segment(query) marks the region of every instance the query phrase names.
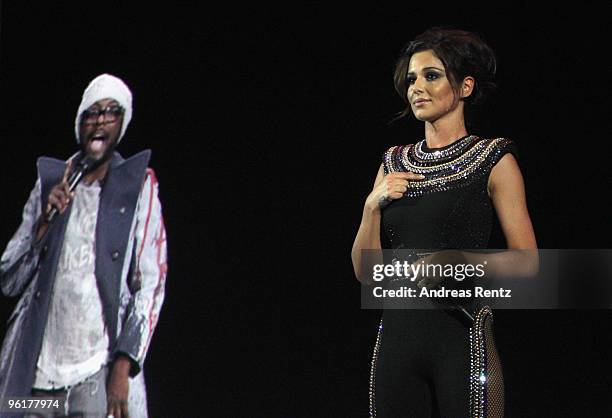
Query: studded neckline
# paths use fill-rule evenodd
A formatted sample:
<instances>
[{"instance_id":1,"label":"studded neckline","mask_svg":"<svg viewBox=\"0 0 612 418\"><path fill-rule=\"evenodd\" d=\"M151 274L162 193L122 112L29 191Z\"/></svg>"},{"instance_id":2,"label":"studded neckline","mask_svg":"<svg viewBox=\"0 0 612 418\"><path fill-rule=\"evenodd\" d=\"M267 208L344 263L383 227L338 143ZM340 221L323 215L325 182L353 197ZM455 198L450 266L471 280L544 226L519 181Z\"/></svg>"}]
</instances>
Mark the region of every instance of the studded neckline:
<instances>
[{"instance_id":1,"label":"studded neckline","mask_svg":"<svg viewBox=\"0 0 612 418\"><path fill-rule=\"evenodd\" d=\"M474 135L467 135L462 137L455 140L449 144L442 147L431 148L427 146L426 140L424 139L417 144L420 144L420 148L423 152L427 153L431 153L440 152L448 149L456 145L460 145L462 141L468 139L466 138L475 137ZM468 142L470 141L465 141Z\"/></svg>"},{"instance_id":2,"label":"studded neckline","mask_svg":"<svg viewBox=\"0 0 612 418\"><path fill-rule=\"evenodd\" d=\"M513 148L511 141L502 138L490 139L482 139L477 136L471 135L460 139L442 149L437 149L433 152L426 152L422 149L425 141L420 141L413 145L398 146L390 148L384 155L384 165L385 173L396 171L407 171L424 175L424 180L409 182L408 190L405 194L411 196L415 196L437 191L449 190L453 188L462 187L486 176L500 154Z\"/></svg>"}]
</instances>

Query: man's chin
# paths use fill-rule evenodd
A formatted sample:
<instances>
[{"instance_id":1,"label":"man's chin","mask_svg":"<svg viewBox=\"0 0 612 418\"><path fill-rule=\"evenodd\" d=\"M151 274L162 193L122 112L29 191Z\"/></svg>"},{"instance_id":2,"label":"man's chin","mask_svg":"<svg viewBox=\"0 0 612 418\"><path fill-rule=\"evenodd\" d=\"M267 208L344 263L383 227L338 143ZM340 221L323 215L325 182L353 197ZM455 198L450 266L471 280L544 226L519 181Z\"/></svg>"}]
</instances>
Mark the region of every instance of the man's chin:
<instances>
[{"instance_id":1,"label":"man's chin","mask_svg":"<svg viewBox=\"0 0 612 418\"><path fill-rule=\"evenodd\" d=\"M103 160L108 157L106 152L102 151L98 151L94 152L88 149L85 153L86 156L98 162Z\"/></svg>"},{"instance_id":2,"label":"man's chin","mask_svg":"<svg viewBox=\"0 0 612 418\"><path fill-rule=\"evenodd\" d=\"M93 150L87 147L82 150L85 155L100 163L105 161L109 159L112 155L115 147L110 147L100 150Z\"/></svg>"}]
</instances>

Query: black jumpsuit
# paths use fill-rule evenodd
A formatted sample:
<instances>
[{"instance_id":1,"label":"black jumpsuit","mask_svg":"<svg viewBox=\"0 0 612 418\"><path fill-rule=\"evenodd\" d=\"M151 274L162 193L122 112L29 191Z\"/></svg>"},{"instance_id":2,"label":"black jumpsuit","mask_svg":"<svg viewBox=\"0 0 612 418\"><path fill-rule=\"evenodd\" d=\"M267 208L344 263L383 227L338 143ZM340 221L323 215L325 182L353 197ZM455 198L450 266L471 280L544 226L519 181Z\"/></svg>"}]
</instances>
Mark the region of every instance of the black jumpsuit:
<instances>
[{"instance_id":1,"label":"black jumpsuit","mask_svg":"<svg viewBox=\"0 0 612 418\"><path fill-rule=\"evenodd\" d=\"M493 339L490 310L484 308L477 312L477 324L467 325L449 310L384 310L374 351L370 383L370 416L381 417L492 417L503 416L503 380L499 360ZM410 182L404 197L390 203L382 212L381 229L382 248L396 249L481 249L487 247L492 227L493 207L487 191L487 183L492 167L508 152L515 153L514 143L506 139L482 139L475 136L466 136L443 148L429 149L423 141L413 145L392 147L383 156L385 174L397 171L409 171L423 174L426 178L420 182Z\"/></svg>"}]
</instances>

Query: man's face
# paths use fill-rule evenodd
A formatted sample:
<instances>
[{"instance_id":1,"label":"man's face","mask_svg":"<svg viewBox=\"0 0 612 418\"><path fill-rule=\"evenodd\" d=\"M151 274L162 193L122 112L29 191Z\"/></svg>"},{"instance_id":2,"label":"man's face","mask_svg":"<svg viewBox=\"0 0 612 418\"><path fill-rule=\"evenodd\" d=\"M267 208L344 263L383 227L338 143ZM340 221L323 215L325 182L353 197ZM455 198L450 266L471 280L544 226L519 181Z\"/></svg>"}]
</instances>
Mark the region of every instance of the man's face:
<instances>
[{"instance_id":1,"label":"man's face","mask_svg":"<svg viewBox=\"0 0 612 418\"><path fill-rule=\"evenodd\" d=\"M83 152L97 160L108 158L115 147L120 134L123 121L123 110L117 101L109 98L100 100L96 102L82 113L80 121L79 134L81 148Z\"/></svg>"}]
</instances>

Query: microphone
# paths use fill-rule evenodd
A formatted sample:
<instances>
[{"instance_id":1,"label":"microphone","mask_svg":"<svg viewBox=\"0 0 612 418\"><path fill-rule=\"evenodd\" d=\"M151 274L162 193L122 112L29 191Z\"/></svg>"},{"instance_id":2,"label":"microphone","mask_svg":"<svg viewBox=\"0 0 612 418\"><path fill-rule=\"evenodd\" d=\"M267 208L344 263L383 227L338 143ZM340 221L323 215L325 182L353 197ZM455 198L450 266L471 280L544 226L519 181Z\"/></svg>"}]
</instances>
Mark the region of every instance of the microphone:
<instances>
[{"instance_id":1,"label":"microphone","mask_svg":"<svg viewBox=\"0 0 612 418\"><path fill-rule=\"evenodd\" d=\"M94 158L87 155L80 159L76 166L69 177L67 181L69 185L69 191L73 192L78 184L83 178L87 174L92 171L98 166L101 161L97 160ZM52 207L46 217L46 222L51 223L55 219L59 212L56 207Z\"/></svg>"}]
</instances>

